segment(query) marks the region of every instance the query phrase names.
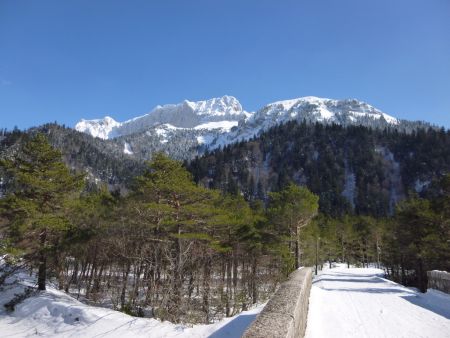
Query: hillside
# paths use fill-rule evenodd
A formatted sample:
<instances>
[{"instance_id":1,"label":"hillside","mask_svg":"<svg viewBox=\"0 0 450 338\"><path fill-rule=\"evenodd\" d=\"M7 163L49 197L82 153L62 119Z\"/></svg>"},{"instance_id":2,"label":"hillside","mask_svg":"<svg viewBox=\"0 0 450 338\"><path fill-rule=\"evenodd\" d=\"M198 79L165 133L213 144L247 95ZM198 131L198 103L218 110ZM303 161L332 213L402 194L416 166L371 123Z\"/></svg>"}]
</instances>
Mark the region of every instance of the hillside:
<instances>
[{"instance_id":1,"label":"hillside","mask_svg":"<svg viewBox=\"0 0 450 338\"><path fill-rule=\"evenodd\" d=\"M273 128L248 142L243 142L214 151L197 158L188 165L189 170L193 173L196 181L209 187L231 192L241 191L248 200L260 199L265 201L269 191L277 191L291 181L301 185L305 185L313 192L320 196L320 211L335 216L350 212L380 216L391 214L395 205L398 201L414 194L426 194L433 186L433 181L450 171L450 132L445 130L419 129L410 133L403 133L394 128L381 130L357 126L324 125L320 123L312 124L293 121Z\"/></svg>"},{"instance_id":2,"label":"hillside","mask_svg":"<svg viewBox=\"0 0 450 338\"><path fill-rule=\"evenodd\" d=\"M268 192L278 190L290 181L307 186L321 197L321 210L328 214L338 215L350 211L380 215L390 214L398 201L414 193L424 194L433 186L432 182L450 170L450 137L448 131L435 129L418 129L412 133L401 132L394 127L383 130L358 126L344 126L328 124L291 121L262 133L248 141L236 143L213 151L209 151L185 163L197 182L229 192L241 191L248 200L260 199L266 200ZM50 142L63 153L65 161L73 170L86 173L92 183L106 182L112 189L124 189L132 183L134 177L144 171L144 161L154 153L162 151L177 159L190 159L197 153L199 148L192 144L190 150L186 150L187 141L162 143L158 141L147 143L149 139L148 132L133 135L134 147L140 155L127 153L127 136L105 140L53 124L32 129L27 132L14 131L1 137L0 152L6 156L11 156L28 135L40 131L48 135ZM181 134L178 130L174 140L191 137L190 131Z\"/></svg>"}]
</instances>

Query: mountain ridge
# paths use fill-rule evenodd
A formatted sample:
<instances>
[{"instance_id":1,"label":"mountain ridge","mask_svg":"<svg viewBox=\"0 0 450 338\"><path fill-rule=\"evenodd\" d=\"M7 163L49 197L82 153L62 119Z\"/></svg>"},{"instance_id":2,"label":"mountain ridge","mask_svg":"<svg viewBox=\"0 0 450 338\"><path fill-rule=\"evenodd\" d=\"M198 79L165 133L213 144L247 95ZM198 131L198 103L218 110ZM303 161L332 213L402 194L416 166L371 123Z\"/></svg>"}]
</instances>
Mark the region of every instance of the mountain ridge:
<instances>
[{"instance_id":1,"label":"mountain ridge","mask_svg":"<svg viewBox=\"0 0 450 338\"><path fill-rule=\"evenodd\" d=\"M200 126L204 125L204 129L219 129L223 127L218 123L225 121L231 122L232 121L237 122L248 117L250 113L244 111L239 101L235 98L231 96L223 96L223 97L193 102L186 100L177 104L157 105L150 113L127 120L123 122L118 122L111 117L107 116L102 119L87 120L83 119L74 126L77 131L84 132L100 138L107 139L130 135L150 128L165 124L169 124L177 128L184 128L188 129L193 128L202 129ZM211 124L216 122L216 126Z\"/></svg>"},{"instance_id":2,"label":"mountain ridge","mask_svg":"<svg viewBox=\"0 0 450 338\"><path fill-rule=\"evenodd\" d=\"M287 100L279 101L267 104L255 112L247 112L235 97L227 96L194 102L186 100L177 104L158 105L149 113L120 123L108 116L102 119L87 120L83 119L75 125L75 130L84 132L96 137L107 139L130 135L164 125L168 125L178 128L202 130L214 130L219 131L220 136L211 142L214 148L214 143L221 145L233 142L233 135L223 135L229 133L233 127L237 127L234 137L240 140L251 138L259 132L281 123L295 119L306 119L312 122L318 122L344 124L366 124L371 121L362 120L379 120L391 125L399 125L399 120L385 113L362 101L351 99L339 100L310 96ZM239 129L247 130L241 133Z\"/></svg>"}]
</instances>

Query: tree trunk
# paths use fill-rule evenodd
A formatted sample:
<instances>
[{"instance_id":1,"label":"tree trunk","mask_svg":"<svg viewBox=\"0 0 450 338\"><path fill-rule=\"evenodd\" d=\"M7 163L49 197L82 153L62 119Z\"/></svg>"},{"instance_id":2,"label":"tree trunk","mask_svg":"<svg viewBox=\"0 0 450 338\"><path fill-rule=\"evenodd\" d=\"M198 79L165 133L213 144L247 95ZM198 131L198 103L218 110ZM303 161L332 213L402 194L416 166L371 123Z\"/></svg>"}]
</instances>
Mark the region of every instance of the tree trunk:
<instances>
[{"instance_id":1,"label":"tree trunk","mask_svg":"<svg viewBox=\"0 0 450 338\"><path fill-rule=\"evenodd\" d=\"M298 269L300 265L300 253L299 236L299 227L296 227L295 234L296 238L295 243L295 269Z\"/></svg>"},{"instance_id":2,"label":"tree trunk","mask_svg":"<svg viewBox=\"0 0 450 338\"><path fill-rule=\"evenodd\" d=\"M79 265L77 260L76 259L70 279L66 282L64 289L67 294L69 291L70 286L72 283L76 283L76 279L78 274L78 265Z\"/></svg>"},{"instance_id":3,"label":"tree trunk","mask_svg":"<svg viewBox=\"0 0 450 338\"><path fill-rule=\"evenodd\" d=\"M232 297L232 254L227 254L226 257L226 276L227 274L226 281L226 305L225 303L226 310L225 308L226 317L230 317L231 313L230 312L230 304Z\"/></svg>"},{"instance_id":4,"label":"tree trunk","mask_svg":"<svg viewBox=\"0 0 450 338\"><path fill-rule=\"evenodd\" d=\"M319 240L320 239L316 238L316 242L315 259L315 275L317 275L318 271L318 254Z\"/></svg>"},{"instance_id":5,"label":"tree trunk","mask_svg":"<svg viewBox=\"0 0 450 338\"><path fill-rule=\"evenodd\" d=\"M427 281L426 272L424 272L422 258L419 258L417 268L418 266L418 278L419 288L422 293L425 293L427 290Z\"/></svg>"},{"instance_id":6,"label":"tree trunk","mask_svg":"<svg viewBox=\"0 0 450 338\"><path fill-rule=\"evenodd\" d=\"M205 322L208 324L210 320L209 309L210 286L211 266L211 261L210 257L206 257L206 261L204 265L203 282L203 302L202 307L205 314Z\"/></svg>"},{"instance_id":7,"label":"tree trunk","mask_svg":"<svg viewBox=\"0 0 450 338\"><path fill-rule=\"evenodd\" d=\"M255 253L253 258L252 265L252 303L255 304L256 304L258 300L257 283L257 256Z\"/></svg>"},{"instance_id":8,"label":"tree trunk","mask_svg":"<svg viewBox=\"0 0 450 338\"><path fill-rule=\"evenodd\" d=\"M188 299L191 300L194 289L194 272L192 269L189 273L188 291Z\"/></svg>"},{"instance_id":9,"label":"tree trunk","mask_svg":"<svg viewBox=\"0 0 450 338\"><path fill-rule=\"evenodd\" d=\"M181 304L182 282L182 259L181 240L177 236L173 243L173 254L172 258L174 262L173 276L172 283L173 281L172 288L173 286L172 294L170 298L170 305L169 307L172 315L178 317L177 313L179 313ZM180 235L181 233L181 229L180 225L177 225L177 234Z\"/></svg>"},{"instance_id":10,"label":"tree trunk","mask_svg":"<svg viewBox=\"0 0 450 338\"><path fill-rule=\"evenodd\" d=\"M64 272L64 268L65 264L64 263L64 259L60 253L58 251L55 255L55 264L56 272L58 283L58 288L59 290L63 290L64 288L65 276Z\"/></svg>"},{"instance_id":11,"label":"tree trunk","mask_svg":"<svg viewBox=\"0 0 450 338\"><path fill-rule=\"evenodd\" d=\"M104 268L104 264L102 264L98 273L94 278L93 287L91 291L92 292L95 294L97 294L100 290L100 286L103 273Z\"/></svg>"},{"instance_id":12,"label":"tree trunk","mask_svg":"<svg viewBox=\"0 0 450 338\"><path fill-rule=\"evenodd\" d=\"M408 284L407 283L406 279L406 275L404 265L404 258L402 254L401 259L401 283L404 285Z\"/></svg>"},{"instance_id":13,"label":"tree trunk","mask_svg":"<svg viewBox=\"0 0 450 338\"><path fill-rule=\"evenodd\" d=\"M380 256L381 248L380 248L378 236L377 236L376 240L377 256L377 267L379 270L380 266Z\"/></svg>"},{"instance_id":14,"label":"tree trunk","mask_svg":"<svg viewBox=\"0 0 450 338\"><path fill-rule=\"evenodd\" d=\"M39 257L38 278L38 289L41 290L46 290L46 277L47 263L47 259L45 249L47 233L47 229L43 229L43 230L39 236L40 238L40 248Z\"/></svg>"},{"instance_id":15,"label":"tree trunk","mask_svg":"<svg viewBox=\"0 0 450 338\"><path fill-rule=\"evenodd\" d=\"M130 272L131 266L130 262L127 262L126 265L125 271L122 271L123 281L120 299L121 305L121 309L124 309L125 305L126 297L126 292L128 280L128 277Z\"/></svg>"}]
</instances>

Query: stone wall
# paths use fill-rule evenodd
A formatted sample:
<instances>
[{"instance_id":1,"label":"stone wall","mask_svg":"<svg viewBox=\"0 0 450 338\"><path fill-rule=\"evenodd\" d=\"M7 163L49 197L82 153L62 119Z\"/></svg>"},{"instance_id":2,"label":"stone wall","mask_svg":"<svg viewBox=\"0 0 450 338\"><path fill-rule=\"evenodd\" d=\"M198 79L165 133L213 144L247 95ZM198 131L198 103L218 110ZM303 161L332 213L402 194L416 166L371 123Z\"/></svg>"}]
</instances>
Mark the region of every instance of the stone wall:
<instances>
[{"instance_id":1,"label":"stone wall","mask_svg":"<svg viewBox=\"0 0 450 338\"><path fill-rule=\"evenodd\" d=\"M450 294L450 273L444 271L440 271L432 270L434 271L429 271L427 272L428 280L428 288L439 290L446 293Z\"/></svg>"},{"instance_id":2,"label":"stone wall","mask_svg":"<svg viewBox=\"0 0 450 338\"><path fill-rule=\"evenodd\" d=\"M287 281L283 283L256 319L244 333L243 338L289 338L293 337L300 338L304 337L306 327L309 299L312 280L312 268L303 268L292 273Z\"/></svg>"}]
</instances>

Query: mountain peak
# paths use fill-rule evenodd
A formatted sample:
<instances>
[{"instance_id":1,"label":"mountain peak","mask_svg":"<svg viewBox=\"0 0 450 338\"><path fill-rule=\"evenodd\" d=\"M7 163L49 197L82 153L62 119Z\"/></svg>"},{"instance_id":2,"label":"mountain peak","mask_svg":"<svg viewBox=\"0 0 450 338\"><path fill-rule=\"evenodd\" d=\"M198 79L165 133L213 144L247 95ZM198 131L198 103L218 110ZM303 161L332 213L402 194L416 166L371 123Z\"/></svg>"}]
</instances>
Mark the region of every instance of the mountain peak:
<instances>
[{"instance_id":1,"label":"mountain peak","mask_svg":"<svg viewBox=\"0 0 450 338\"><path fill-rule=\"evenodd\" d=\"M239 101L235 97L224 95L226 96L200 101L194 102L186 100L182 103L187 105L195 111L197 115L201 115L220 116L241 114L243 113L243 109Z\"/></svg>"},{"instance_id":2,"label":"mountain peak","mask_svg":"<svg viewBox=\"0 0 450 338\"><path fill-rule=\"evenodd\" d=\"M342 124L352 124L359 121L364 118L374 120L384 119L384 121L390 124L398 124L398 119L386 114L372 106L362 101L355 99L346 99L340 100L325 98L321 98L313 96L307 96L294 99L279 101L267 105L255 114L255 119L260 119L267 115L281 119L292 119L331 122Z\"/></svg>"},{"instance_id":3,"label":"mountain peak","mask_svg":"<svg viewBox=\"0 0 450 338\"><path fill-rule=\"evenodd\" d=\"M120 125L120 123L116 121L110 116L106 116L102 119L88 120L83 119L75 125L75 130L87 133L95 137L98 137L104 139L108 138L108 136L112 131L116 127Z\"/></svg>"}]
</instances>

